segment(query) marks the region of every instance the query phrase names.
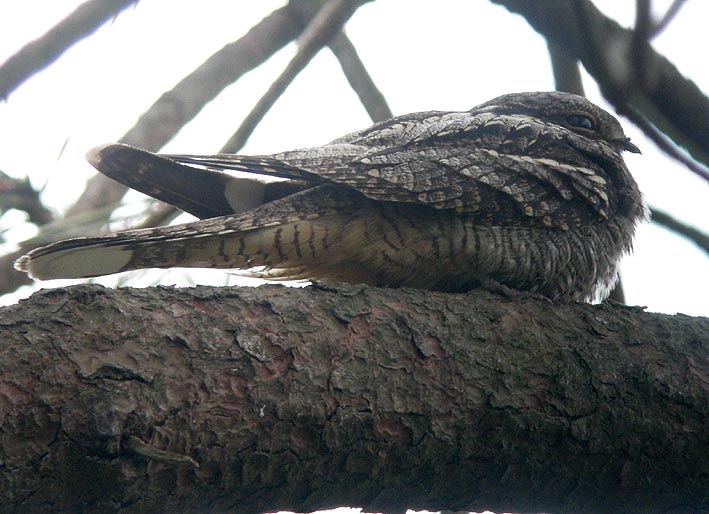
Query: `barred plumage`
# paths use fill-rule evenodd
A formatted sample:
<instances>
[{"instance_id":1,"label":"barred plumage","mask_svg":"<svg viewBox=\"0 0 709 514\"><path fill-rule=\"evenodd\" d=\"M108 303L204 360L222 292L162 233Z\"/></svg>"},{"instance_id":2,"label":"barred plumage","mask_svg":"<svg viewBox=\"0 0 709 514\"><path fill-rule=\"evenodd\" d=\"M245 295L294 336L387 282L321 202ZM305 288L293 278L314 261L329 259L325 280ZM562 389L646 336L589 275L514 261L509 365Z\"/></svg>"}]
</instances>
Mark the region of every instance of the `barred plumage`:
<instances>
[{"instance_id":1,"label":"barred plumage","mask_svg":"<svg viewBox=\"0 0 709 514\"><path fill-rule=\"evenodd\" d=\"M631 248L635 227L644 215L641 195L621 156L622 150L638 151L624 134L618 120L584 98L569 93L541 92L504 95L464 112L424 112L397 117L343 137L324 146L263 156L218 155L214 156L157 155L123 145L110 145L94 150L88 158L104 174L205 219L193 223L62 241L33 251L18 260L16 267L39 279L95 276L146 267L204 267L258 269L258 275L275 279L317 279L367 283L379 286L410 286L446 291L463 291L491 282L561 300L587 300L604 296L616 280L618 259ZM234 176L231 171L280 177L288 181L272 183Z\"/></svg>"}]
</instances>

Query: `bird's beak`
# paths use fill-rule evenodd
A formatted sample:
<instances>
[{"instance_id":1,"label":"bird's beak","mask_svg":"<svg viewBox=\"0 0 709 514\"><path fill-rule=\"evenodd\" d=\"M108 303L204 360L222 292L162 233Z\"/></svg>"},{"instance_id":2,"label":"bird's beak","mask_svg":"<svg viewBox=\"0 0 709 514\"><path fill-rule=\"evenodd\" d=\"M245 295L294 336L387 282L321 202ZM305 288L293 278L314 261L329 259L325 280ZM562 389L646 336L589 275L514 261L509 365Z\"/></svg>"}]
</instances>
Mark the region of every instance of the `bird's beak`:
<instances>
[{"instance_id":1,"label":"bird's beak","mask_svg":"<svg viewBox=\"0 0 709 514\"><path fill-rule=\"evenodd\" d=\"M634 153L640 154L641 152L639 148L634 144L631 142L629 137L619 138L618 143L620 144L621 148L627 151Z\"/></svg>"}]
</instances>

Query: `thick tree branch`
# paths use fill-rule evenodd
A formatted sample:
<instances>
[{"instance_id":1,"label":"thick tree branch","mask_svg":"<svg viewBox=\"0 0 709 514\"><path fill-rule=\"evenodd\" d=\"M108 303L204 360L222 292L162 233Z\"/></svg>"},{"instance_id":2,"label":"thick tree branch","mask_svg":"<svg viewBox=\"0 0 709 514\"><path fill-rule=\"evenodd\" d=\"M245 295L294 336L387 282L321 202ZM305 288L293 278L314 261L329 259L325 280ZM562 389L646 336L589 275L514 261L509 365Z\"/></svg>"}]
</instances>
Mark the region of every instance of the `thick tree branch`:
<instances>
[{"instance_id":1,"label":"thick tree branch","mask_svg":"<svg viewBox=\"0 0 709 514\"><path fill-rule=\"evenodd\" d=\"M704 512L709 510L708 407L709 319L644 313L630 308L506 300L481 292L459 295L362 287L161 288L112 290L87 285L41 292L22 304L0 310L0 511L5 512L100 513L309 511L339 505L361 506L374 511L426 509L569 512Z\"/></svg>"}]
</instances>

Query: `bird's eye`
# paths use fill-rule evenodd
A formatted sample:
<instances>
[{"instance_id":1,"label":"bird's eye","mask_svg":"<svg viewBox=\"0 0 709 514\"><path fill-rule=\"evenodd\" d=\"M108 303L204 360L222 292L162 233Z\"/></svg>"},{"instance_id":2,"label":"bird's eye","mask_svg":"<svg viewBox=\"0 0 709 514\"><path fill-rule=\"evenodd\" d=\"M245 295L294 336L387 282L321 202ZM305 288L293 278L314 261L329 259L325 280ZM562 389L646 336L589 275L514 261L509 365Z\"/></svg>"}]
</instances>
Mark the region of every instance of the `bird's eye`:
<instances>
[{"instance_id":1,"label":"bird's eye","mask_svg":"<svg viewBox=\"0 0 709 514\"><path fill-rule=\"evenodd\" d=\"M590 117L585 115L577 114L566 116L566 122L572 127L592 131L596 129L594 120Z\"/></svg>"}]
</instances>

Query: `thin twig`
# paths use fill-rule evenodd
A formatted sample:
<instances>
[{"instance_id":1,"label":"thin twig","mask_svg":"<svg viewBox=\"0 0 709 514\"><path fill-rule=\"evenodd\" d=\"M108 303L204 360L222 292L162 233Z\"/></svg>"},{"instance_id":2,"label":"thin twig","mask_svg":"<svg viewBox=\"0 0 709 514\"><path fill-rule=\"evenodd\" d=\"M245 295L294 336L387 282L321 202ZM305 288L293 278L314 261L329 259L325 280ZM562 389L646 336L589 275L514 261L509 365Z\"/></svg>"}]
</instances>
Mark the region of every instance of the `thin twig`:
<instances>
[{"instance_id":1,"label":"thin twig","mask_svg":"<svg viewBox=\"0 0 709 514\"><path fill-rule=\"evenodd\" d=\"M329 47L340 63L342 69L349 83L357 95L373 121L381 121L391 118L393 115L382 93L377 87L357 53L356 49L344 32L339 32L330 42Z\"/></svg>"},{"instance_id":2,"label":"thin twig","mask_svg":"<svg viewBox=\"0 0 709 514\"><path fill-rule=\"evenodd\" d=\"M303 22L292 15L291 8L286 6L273 12L253 27L247 34L218 51L176 85L172 90L165 93L142 115L136 124L121 138L121 142L154 151L158 150L225 88L267 60L277 51L297 37L303 31ZM99 174L88 181L85 191L68 211L68 215L78 212L82 212L121 198L128 188Z\"/></svg>"},{"instance_id":3,"label":"thin twig","mask_svg":"<svg viewBox=\"0 0 709 514\"><path fill-rule=\"evenodd\" d=\"M683 153L659 130L651 123L637 110L630 106L626 106L618 109L619 113L623 114L642 130L645 135L650 139L665 153L672 158L683 164L689 169L699 176L709 181L709 170L708 170Z\"/></svg>"},{"instance_id":4,"label":"thin twig","mask_svg":"<svg viewBox=\"0 0 709 514\"><path fill-rule=\"evenodd\" d=\"M0 66L0 99L4 99L30 77L48 66L58 59L66 50L79 41L95 32L102 25L128 7L135 3L139 0L91 0L82 4L68 16L39 38L27 44Z\"/></svg>"},{"instance_id":5,"label":"thin twig","mask_svg":"<svg viewBox=\"0 0 709 514\"><path fill-rule=\"evenodd\" d=\"M649 35L650 38L654 38L667 28L669 24L675 17L686 0L675 0L668 9L664 16L657 22Z\"/></svg>"},{"instance_id":6,"label":"thin twig","mask_svg":"<svg viewBox=\"0 0 709 514\"><path fill-rule=\"evenodd\" d=\"M323 46L327 45L329 41L363 2L362 0L331 0L322 7L308 25L300 38L298 51L288 64L281 74L271 85L244 120L237 130L221 149L221 153L238 153L263 117L291 83Z\"/></svg>"},{"instance_id":7,"label":"thin twig","mask_svg":"<svg viewBox=\"0 0 709 514\"><path fill-rule=\"evenodd\" d=\"M709 235L674 218L668 213L653 207L650 209L651 217L651 221L665 227L689 240L694 243L705 252L709 255Z\"/></svg>"},{"instance_id":8,"label":"thin twig","mask_svg":"<svg viewBox=\"0 0 709 514\"><path fill-rule=\"evenodd\" d=\"M199 463L190 456L186 454L182 454L157 448L150 444L145 442L139 438L131 435L123 443L126 449L131 450L147 459L157 462L172 465L186 464L195 469L199 469Z\"/></svg>"}]
</instances>

